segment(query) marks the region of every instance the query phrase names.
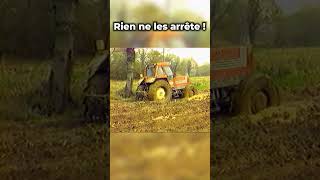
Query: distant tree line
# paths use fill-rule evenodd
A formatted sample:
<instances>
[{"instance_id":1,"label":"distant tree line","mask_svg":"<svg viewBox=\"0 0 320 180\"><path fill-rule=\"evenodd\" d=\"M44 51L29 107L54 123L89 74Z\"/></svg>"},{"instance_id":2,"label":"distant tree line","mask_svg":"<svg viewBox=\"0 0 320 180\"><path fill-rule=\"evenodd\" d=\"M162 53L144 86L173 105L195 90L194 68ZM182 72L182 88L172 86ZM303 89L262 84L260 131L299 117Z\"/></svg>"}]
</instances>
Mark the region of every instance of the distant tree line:
<instances>
[{"instance_id":1,"label":"distant tree line","mask_svg":"<svg viewBox=\"0 0 320 180\"><path fill-rule=\"evenodd\" d=\"M0 3L0 52L8 54L13 54L30 57L45 57L52 55L54 40L55 29L54 22L54 16L52 10L52 0L27 0L23 1L17 0L1 0ZM101 11L99 10L103 5L103 0L97 0L93 1L89 0L79 0L78 6L76 12L74 33L75 37L75 54L91 53L95 51L95 40L99 38L100 31L106 27L107 21L101 21Z\"/></svg>"},{"instance_id":2,"label":"distant tree line","mask_svg":"<svg viewBox=\"0 0 320 180\"><path fill-rule=\"evenodd\" d=\"M297 12L291 13L285 13L278 5L276 0L216 0L211 4L214 12L212 16L214 24L213 23L214 46L226 46L243 45L247 43L261 47L287 47L310 46L320 46L320 37L316 35L320 30L320 26L318 22L320 18L320 7L302 7Z\"/></svg>"},{"instance_id":3,"label":"distant tree line","mask_svg":"<svg viewBox=\"0 0 320 180\"><path fill-rule=\"evenodd\" d=\"M164 53L164 57L162 52L152 49L135 49L135 59L133 65L133 75L135 79L139 78L139 75L143 73L143 69L144 69L146 65L158 62L165 61L171 63L171 68L173 72L179 75L200 76L210 76L210 64L198 65L194 58L181 58L174 54L168 53ZM111 49L111 58L110 67L111 71L110 78L114 80L125 80L127 77L127 55L124 49Z\"/></svg>"}]
</instances>

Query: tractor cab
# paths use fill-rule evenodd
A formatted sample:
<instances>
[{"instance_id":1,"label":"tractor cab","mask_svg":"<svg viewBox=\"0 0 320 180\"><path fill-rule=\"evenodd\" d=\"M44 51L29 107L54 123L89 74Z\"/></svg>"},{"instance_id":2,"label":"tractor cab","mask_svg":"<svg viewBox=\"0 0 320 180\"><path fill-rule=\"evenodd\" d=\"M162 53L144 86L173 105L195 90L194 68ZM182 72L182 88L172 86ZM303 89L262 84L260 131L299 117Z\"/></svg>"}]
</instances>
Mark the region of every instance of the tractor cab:
<instances>
[{"instance_id":1,"label":"tractor cab","mask_svg":"<svg viewBox=\"0 0 320 180\"><path fill-rule=\"evenodd\" d=\"M144 74L142 75L141 76L146 83L153 83L155 80L160 79L167 79L169 82L173 80L174 78L174 74L171 69L170 66L171 64L168 62L162 62L158 63L147 65L144 71Z\"/></svg>"}]
</instances>

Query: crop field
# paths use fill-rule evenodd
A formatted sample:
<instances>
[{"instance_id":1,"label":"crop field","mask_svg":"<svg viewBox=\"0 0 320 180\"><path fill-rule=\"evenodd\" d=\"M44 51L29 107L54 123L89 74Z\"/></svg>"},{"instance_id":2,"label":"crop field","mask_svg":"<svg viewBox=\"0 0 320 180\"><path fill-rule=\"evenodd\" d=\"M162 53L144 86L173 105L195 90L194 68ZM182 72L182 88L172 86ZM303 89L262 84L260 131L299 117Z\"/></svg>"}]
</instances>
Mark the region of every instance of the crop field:
<instances>
[{"instance_id":1,"label":"crop field","mask_svg":"<svg viewBox=\"0 0 320 180\"><path fill-rule=\"evenodd\" d=\"M119 93L125 86L125 81L111 81L110 108L110 120L111 132L210 132L210 99L209 97L210 77L192 77L191 81L198 91L198 95L193 98L187 99L176 99L169 102L136 101L134 97L130 99L122 99ZM134 88L137 88L137 82L134 82Z\"/></svg>"},{"instance_id":2,"label":"crop field","mask_svg":"<svg viewBox=\"0 0 320 180\"><path fill-rule=\"evenodd\" d=\"M32 112L30 106L30 102L38 102L43 99L37 97L35 90L40 87L41 81L45 80L48 68L47 64L40 60L35 61L9 57L6 59L2 59L0 66L0 179L106 179L108 166L108 150L107 143L109 140L107 126L102 124L84 124L81 120L81 110L80 106L81 102L81 91L85 77L86 60L76 64L75 72L73 77L72 88L75 110L70 111L63 115L54 115L51 117L47 117L38 112Z\"/></svg>"},{"instance_id":3,"label":"crop field","mask_svg":"<svg viewBox=\"0 0 320 180\"><path fill-rule=\"evenodd\" d=\"M276 179L318 179L320 170L320 74L320 48L297 48L295 49L257 49L255 52L255 58L257 62L257 71L270 75L280 88L281 92L282 102L281 106L271 108L251 116L233 117L229 117L218 115L216 120L212 124L213 128L211 140L212 144L212 166L211 168L213 177L219 179L270 179L270 175Z\"/></svg>"},{"instance_id":4,"label":"crop field","mask_svg":"<svg viewBox=\"0 0 320 180\"><path fill-rule=\"evenodd\" d=\"M210 137L209 133L111 133L110 151L110 159L111 163L110 168L110 173L111 179L115 179L119 180L126 179L138 180L145 179L164 180L162 179L175 180L179 179L188 180L196 180L194 179L206 180L210 180Z\"/></svg>"}]
</instances>

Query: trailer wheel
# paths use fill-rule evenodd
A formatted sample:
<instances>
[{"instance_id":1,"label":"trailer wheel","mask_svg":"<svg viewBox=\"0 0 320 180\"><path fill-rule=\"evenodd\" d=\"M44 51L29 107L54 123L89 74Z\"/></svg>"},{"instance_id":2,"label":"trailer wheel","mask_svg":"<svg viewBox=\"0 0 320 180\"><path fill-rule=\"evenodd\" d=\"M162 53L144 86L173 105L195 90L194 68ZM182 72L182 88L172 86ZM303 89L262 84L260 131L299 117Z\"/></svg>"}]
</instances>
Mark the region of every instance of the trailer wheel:
<instances>
[{"instance_id":1,"label":"trailer wheel","mask_svg":"<svg viewBox=\"0 0 320 180\"><path fill-rule=\"evenodd\" d=\"M196 95L197 93L197 89L196 91L195 87L191 86L188 85L188 87L187 85L183 91L183 96L182 97L184 98L188 98Z\"/></svg>"},{"instance_id":2,"label":"trailer wheel","mask_svg":"<svg viewBox=\"0 0 320 180\"><path fill-rule=\"evenodd\" d=\"M191 88L193 95L194 96L198 94L198 93L197 89L194 87Z\"/></svg>"},{"instance_id":3,"label":"trailer wheel","mask_svg":"<svg viewBox=\"0 0 320 180\"><path fill-rule=\"evenodd\" d=\"M255 114L267 108L272 106L276 106L280 105L280 99L279 90L268 76L262 75L254 75L241 83L239 87L239 91L234 98L233 108L235 113L240 114Z\"/></svg>"}]
</instances>

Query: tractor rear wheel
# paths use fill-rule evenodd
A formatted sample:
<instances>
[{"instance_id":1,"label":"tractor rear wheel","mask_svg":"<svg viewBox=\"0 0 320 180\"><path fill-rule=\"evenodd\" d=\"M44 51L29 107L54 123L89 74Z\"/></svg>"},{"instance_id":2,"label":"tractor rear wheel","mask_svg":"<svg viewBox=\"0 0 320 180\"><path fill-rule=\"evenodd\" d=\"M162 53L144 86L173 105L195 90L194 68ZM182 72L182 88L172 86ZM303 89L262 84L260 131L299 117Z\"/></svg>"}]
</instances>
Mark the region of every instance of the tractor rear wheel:
<instances>
[{"instance_id":1,"label":"tractor rear wheel","mask_svg":"<svg viewBox=\"0 0 320 180\"><path fill-rule=\"evenodd\" d=\"M239 87L239 90L234 98L233 107L233 111L237 114L255 114L262 110L272 106L278 106L280 103L280 97L278 88L277 88L269 77L264 75L255 75L242 82Z\"/></svg>"},{"instance_id":2,"label":"tractor rear wheel","mask_svg":"<svg viewBox=\"0 0 320 180\"><path fill-rule=\"evenodd\" d=\"M167 101L171 100L172 96L172 90L168 82L164 80L159 80L154 83L150 85L148 93L148 96L151 101Z\"/></svg>"}]
</instances>

